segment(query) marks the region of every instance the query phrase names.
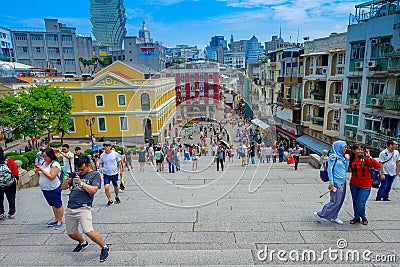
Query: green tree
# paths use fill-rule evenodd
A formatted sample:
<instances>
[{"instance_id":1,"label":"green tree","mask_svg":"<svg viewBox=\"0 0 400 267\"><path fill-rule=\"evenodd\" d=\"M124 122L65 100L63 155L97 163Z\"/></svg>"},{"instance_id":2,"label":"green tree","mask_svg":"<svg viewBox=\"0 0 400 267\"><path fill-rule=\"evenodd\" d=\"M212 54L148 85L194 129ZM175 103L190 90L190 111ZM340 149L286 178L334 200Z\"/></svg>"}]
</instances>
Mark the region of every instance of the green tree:
<instances>
[{"instance_id":1,"label":"green tree","mask_svg":"<svg viewBox=\"0 0 400 267\"><path fill-rule=\"evenodd\" d=\"M24 136L34 137L42 135L46 130L49 141L51 132L62 135L62 139L68 131L69 127L68 119L71 115L73 104L72 99L66 94L65 89L56 88L49 85L38 85L30 87L27 91L14 94L8 94L0 99L0 111L2 115L0 118L2 125L14 128L13 134L17 138Z\"/></svg>"}]
</instances>

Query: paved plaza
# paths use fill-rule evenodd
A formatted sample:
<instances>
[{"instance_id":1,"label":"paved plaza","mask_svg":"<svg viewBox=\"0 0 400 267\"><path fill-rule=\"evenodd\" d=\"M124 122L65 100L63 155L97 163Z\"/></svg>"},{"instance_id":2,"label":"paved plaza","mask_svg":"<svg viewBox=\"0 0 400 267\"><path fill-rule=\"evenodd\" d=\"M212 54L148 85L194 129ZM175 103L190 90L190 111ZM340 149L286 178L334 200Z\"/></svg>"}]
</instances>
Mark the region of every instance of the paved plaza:
<instances>
[{"instance_id":1,"label":"paved plaza","mask_svg":"<svg viewBox=\"0 0 400 267\"><path fill-rule=\"evenodd\" d=\"M302 162L298 171L284 163L241 166L241 159L236 159L226 165L224 171L217 172L211 156L200 158L197 172L191 172L191 162L183 162L181 171L169 174L166 163L164 172L158 173L153 170L151 165L147 165L144 173L138 173L138 164L131 173L125 172L127 187L120 195L122 203L106 208L107 199L102 188L95 196L93 215L94 226L103 236L111 248L109 259L105 263L99 264L100 248L91 241L88 249L79 253L71 252L77 244L66 235L65 226L59 231L46 227L46 223L52 219L52 212L38 187L21 190L17 194L17 211L15 220L0 221L2 232L0 239L3 248L0 252L0 266L61 266L111 265L150 266L214 266L218 265L235 266L301 264L301 255L305 251L315 251L317 259L307 264L334 264L347 265L355 263L381 267L382 263L368 262L361 258L365 251L371 251L370 259L378 255L395 255L397 260L386 266L398 266L400 242L400 203L399 191L392 191L391 202L377 202L373 200L377 189L373 189L367 205L368 226L348 224L352 216L351 198L349 189L340 217L346 224L340 225L326 221L318 222L312 215L329 199L329 195L319 198L321 194L327 191L327 184L319 181L319 171ZM361 261L351 261L352 256L346 260L344 255L351 250L358 250ZM323 254L324 250L336 250L337 260L334 255ZM68 192L64 190L63 198L65 205ZM278 258L278 250L287 252L283 254Z\"/></svg>"}]
</instances>

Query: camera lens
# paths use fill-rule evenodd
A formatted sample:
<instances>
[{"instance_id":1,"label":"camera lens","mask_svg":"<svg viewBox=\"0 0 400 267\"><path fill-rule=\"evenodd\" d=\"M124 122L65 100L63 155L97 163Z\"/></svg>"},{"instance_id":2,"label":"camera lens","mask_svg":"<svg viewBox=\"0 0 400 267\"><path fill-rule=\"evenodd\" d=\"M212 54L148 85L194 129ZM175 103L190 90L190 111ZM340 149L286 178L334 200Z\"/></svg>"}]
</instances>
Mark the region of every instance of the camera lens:
<instances>
[{"instance_id":1,"label":"camera lens","mask_svg":"<svg viewBox=\"0 0 400 267\"><path fill-rule=\"evenodd\" d=\"M71 172L70 174L69 172L69 177L73 179L74 177L75 179L76 173L75 172Z\"/></svg>"}]
</instances>

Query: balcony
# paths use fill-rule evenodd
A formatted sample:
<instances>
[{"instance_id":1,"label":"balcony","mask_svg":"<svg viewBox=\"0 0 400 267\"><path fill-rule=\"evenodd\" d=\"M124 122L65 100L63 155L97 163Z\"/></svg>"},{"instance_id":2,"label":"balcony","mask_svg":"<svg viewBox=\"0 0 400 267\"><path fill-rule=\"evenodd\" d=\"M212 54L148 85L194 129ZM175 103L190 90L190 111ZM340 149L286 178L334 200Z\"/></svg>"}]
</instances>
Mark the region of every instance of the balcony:
<instances>
[{"instance_id":1,"label":"balcony","mask_svg":"<svg viewBox=\"0 0 400 267\"><path fill-rule=\"evenodd\" d=\"M383 108L387 110L396 110L396 111L400 110L400 99L398 96L397 98L385 99L383 101Z\"/></svg>"},{"instance_id":2,"label":"balcony","mask_svg":"<svg viewBox=\"0 0 400 267\"><path fill-rule=\"evenodd\" d=\"M396 72L400 71L400 54L398 54L398 55L390 57L389 56L388 63L388 71L392 72Z\"/></svg>"},{"instance_id":3,"label":"balcony","mask_svg":"<svg viewBox=\"0 0 400 267\"><path fill-rule=\"evenodd\" d=\"M311 119L313 123L314 124L318 125L323 126L323 124L324 118L322 117L312 116Z\"/></svg>"},{"instance_id":4,"label":"balcony","mask_svg":"<svg viewBox=\"0 0 400 267\"><path fill-rule=\"evenodd\" d=\"M325 94L320 92L315 91L311 93L313 96L314 100L320 100L324 101L325 99Z\"/></svg>"}]
</instances>

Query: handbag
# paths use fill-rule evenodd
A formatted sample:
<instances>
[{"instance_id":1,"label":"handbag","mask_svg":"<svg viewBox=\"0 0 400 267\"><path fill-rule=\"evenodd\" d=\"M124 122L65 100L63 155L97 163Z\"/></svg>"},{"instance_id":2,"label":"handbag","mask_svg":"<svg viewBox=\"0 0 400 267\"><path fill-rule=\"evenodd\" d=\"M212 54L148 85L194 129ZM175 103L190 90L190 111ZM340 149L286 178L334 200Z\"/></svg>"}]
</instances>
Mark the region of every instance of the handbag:
<instances>
[{"instance_id":1,"label":"handbag","mask_svg":"<svg viewBox=\"0 0 400 267\"><path fill-rule=\"evenodd\" d=\"M123 176L121 176L120 183L120 190L123 190L121 191L125 190L126 186L124 185L126 185L125 180Z\"/></svg>"},{"instance_id":2,"label":"handbag","mask_svg":"<svg viewBox=\"0 0 400 267\"><path fill-rule=\"evenodd\" d=\"M372 187L375 188L379 188L381 181L381 175L380 171L373 168L370 168L369 171L370 171L370 175L372 179Z\"/></svg>"},{"instance_id":3,"label":"handbag","mask_svg":"<svg viewBox=\"0 0 400 267\"><path fill-rule=\"evenodd\" d=\"M287 164L294 164L295 162L293 155L291 155L287 161Z\"/></svg>"}]
</instances>

